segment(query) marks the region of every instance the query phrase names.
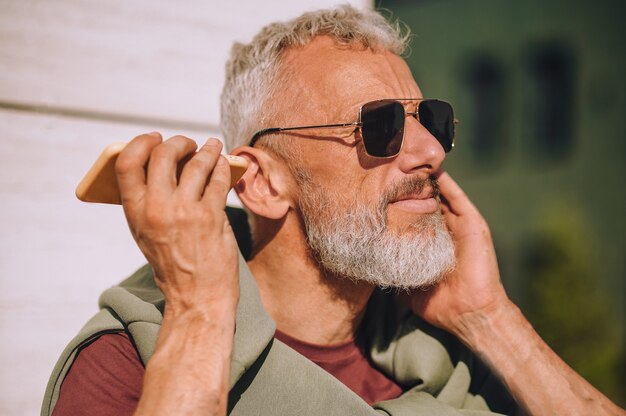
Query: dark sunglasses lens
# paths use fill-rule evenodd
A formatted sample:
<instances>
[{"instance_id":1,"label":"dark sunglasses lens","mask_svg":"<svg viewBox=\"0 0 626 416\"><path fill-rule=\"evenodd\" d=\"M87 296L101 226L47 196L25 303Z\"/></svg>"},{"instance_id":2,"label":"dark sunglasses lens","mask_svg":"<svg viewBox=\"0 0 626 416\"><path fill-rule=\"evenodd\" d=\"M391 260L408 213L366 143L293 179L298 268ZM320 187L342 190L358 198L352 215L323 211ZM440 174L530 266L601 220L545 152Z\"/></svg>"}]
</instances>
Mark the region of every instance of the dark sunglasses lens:
<instances>
[{"instance_id":1,"label":"dark sunglasses lens","mask_svg":"<svg viewBox=\"0 0 626 416\"><path fill-rule=\"evenodd\" d=\"M442 146L445 152L449 152L453 147L454 133L454 118L452 106L446 102L437 100L425 100L419 103L418 112L420 122L439 142Z\"/></svg>"},{"instance_id":2,"label":"dark sunglasses lens","mask_svg":"<svg viewBox=\"0 0 626 416\"><path fill-rule=\"evenodd\" d=\"M375 157L386 157L393 156L399 153L402 145L405 113L402 104L396 101L375 101L363 105L361 112L361 121L362 125L361 129L364 147L368 154Z\"/></svg>"}]
</instances>

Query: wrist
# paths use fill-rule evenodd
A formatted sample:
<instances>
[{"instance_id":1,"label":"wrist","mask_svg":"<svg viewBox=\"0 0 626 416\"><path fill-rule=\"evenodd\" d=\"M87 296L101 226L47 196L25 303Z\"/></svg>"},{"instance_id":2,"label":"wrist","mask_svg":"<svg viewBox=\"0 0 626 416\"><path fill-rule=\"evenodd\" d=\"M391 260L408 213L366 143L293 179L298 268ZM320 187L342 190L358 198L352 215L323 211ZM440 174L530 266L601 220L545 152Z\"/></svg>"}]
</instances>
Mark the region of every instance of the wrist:
<instances>
[{"instance_id":1,"label":"wrist","mask_svg":"<svg viewBox=\"0 0 626 416\"><path fill-rule=\"evenodd\" d=\"M188 298L178 299L171 299L171 297L166 297L164 311L163 315L164 321L170 321L185 325L197 325L201 326L209 323L215 321L216 317L223 317L234 316L236 312L238 301L238 296L222 296L218 298L209 299L205 298L199 299Z\"/></svg>"},{"instance_id":2,"label":"wrist","mask_svg":"<svg viewBox=\"0 0 626 416\"><path fill-rule=\"evenodd\" d=\"M501 378L508 388L512 387L510 383L519 374L523 374L526 369L533 364L533 358L542 353L543 343L539 342L532 326L526 319L517 305L508 299L494 307L471 314L466 314L458 319L459 331L456 336L466 345Z\"/></svg>"},{"instance_id":3,"label":"wrist","mask_svg":"<svg viewBox=\"0 0 626 416\"><path fill-rule=\"evenodd\" d=\"M190 317L195 316L201 318L203 314L213 315L213 314L236 309L240 293L238 267L232 270L222 270L218 272L201 272L190 270L183 271L171 270L167 273L159 270L153 266L155 282L165 297L165 309L164 314L173 317Z\"/></svg>"},{"instance_id":4,"label":"wrist","mask_svg":"<svg viewBox=\"0 0 626 416\"><path fill-rule=\"evenodd\" d=\"M491 309L464 315L457 320L457 336L496 374L511 393L521 408L529 414L618 414L619 410L615 405L578 375L561 360L538 335L517 306L509 300ZM531 385L527 380L534 380Z\"/></svg>"},{"instance_id":5,"label":"wrist","mask_svg":"<svg viewBox=\"0 0 626 416\"><path fill-rule=\"evenodd\" d=\"M519 308L511 301L508 298L480 310L461 314L455 318L452 329L453 334L460 339L473 350L479 350L484 348L495 337L499 338L506 337L512 332L519 332L519 326L525 324L529 325L523 316Z\"/></svg>"},{"instance_id":6,"label":"wrist","mask_svg":"<svg viewBox=\"0 0 626 416\"><path fill-rule=\"evenodd\" d=\"M191 353L196 349L201 350L208 345L220 346L228 350L232 345L235 330L236 308L236 302L224 299L219 301L197 305L188 303L180 304L172 304L166 303L156 348L155 355L164 356L179 356L183 353Z\"/></svg>"}]
</instances>

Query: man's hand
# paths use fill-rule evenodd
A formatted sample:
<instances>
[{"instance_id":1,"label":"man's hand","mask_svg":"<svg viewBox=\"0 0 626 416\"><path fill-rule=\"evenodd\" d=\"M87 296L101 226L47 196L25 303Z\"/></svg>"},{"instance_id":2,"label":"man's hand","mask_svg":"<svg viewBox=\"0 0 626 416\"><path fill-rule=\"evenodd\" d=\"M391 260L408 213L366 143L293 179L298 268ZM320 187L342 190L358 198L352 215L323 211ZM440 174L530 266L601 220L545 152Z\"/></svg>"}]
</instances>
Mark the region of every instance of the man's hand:
<instances>
[{"instance_id":1,"label":"man's hand","mask_svg":"<svg viewBox=\"0 0 626 416\"><path fill-rule=\"evenodd\" d=\"M439 285L426 291L416 291L410 299L411 308L426 320L464 339L463 331L467 328L466 319L472 320L474 315L484 313L491 314L504 307L511 305L501 283L496 256L489 227L484 219L462 190L447 173L442 172L438 178L442 200L442 212L455 241L456 251L456 268Z\"/></svg>"},{"instance_id":2,"label":"man's hand","mask_svg":"<svg viewBox=\"0 0 626 416\"><path fill-rule=\"evenodd\" d=\"M228 376L234 331L235 313L239 295L238 270L238 248L224 210L230 184L230 170L227 161L220 156L221 144L217 139L211 139L195 153L197 146L193 140L178 135L164 142L159 133L136 136L119 156L116 167L123 206L132 235L154 270L157 284L164 294L166 302L164 317L154 354L146 369L144 387L137 414L225 414L228 385ZM182 161L186 161L178 181L177 170Z\"/></svg>"},{"instance_id":3,"label":"man's hand","mask_svg":"<svg viewBox=\"0 0 626 416\"><path fill-rule=\"evenodd\" d=\"M489 365L494 373L500 377L523 410L533 415L624 415L625 413L577 374L550 349L534 330L519 310L508 298L501 283L495 252L490 232L486 222L458 185L444 171L438 178L442 199L442 210L456 245L457 267L440 284L425 291L414 291L407 300L413 311L429 322L454 334Z\"/></svg>"},{"instance_id":4,"label":"man's hand","mask_svg":"<svg viewBox=\"0 0 626 416\"><path fill-rule=\"evenodd\" d=\"M237 260L238 253L235 239L224 211L230 180L230 171L227 161L220 156L221 144L217 139L211 139L194 154L197 144L192 140L179 135L162 143L161 135L157 133L134 138L119 156L116 167L124 211L132 234L141 250L154 269L158 285L166 297L168 313L181 312L187 308L202 307L208 302L226 299L236 299L238 295ZM185 164L178 182L176 176L178 164L192 155Z\"/></svg>"}]
</instances>

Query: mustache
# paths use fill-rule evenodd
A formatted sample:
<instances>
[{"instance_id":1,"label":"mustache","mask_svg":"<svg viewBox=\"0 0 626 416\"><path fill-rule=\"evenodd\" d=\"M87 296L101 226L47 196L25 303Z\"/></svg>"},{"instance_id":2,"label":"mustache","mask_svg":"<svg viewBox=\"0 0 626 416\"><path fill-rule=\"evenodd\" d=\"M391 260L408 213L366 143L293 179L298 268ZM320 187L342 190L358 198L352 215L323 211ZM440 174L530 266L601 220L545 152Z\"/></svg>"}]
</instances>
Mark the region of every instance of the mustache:
<instances>
[{"instance_id":1,"label":"mustache","mask_svg":"<svg viewBox=\"0 0 626 416\"><path fill-rule=\"evenodd\" d=\"M432 195L436 200L440 200L440 192L437 179L432 177L424 178L417 176L412 176L403 179L393 184L387 189L384 192L380 199L379 207L386 208L390 202L402 198L409 195L420 194L428 185L432 190Z\"/></svg>"}]
</instances>

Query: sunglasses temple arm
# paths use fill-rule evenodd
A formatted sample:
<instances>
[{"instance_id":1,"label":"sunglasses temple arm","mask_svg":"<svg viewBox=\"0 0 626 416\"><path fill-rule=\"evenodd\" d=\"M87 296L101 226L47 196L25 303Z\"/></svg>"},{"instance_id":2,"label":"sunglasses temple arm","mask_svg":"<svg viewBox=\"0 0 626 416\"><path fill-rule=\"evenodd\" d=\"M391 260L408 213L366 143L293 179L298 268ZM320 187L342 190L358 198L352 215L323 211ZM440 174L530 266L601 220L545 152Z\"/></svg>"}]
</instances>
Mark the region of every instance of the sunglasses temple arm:
<instances>
[{"instance_id":1,"label":"sunglasses temple arm","mask_svg":"<svg viewBox=\"0 0 626 416\"><path fill-rule=\"evenodd\" d=\"M252 148L256 143L263 135L271 133L278 132L282 129L279 128L269 128L267 129L261 130L255 133L248 145Z\"/></svg>"},{"instance_id":2,"label":"sunglasses temple arm","mask_svg":"<svg viewBox=\"0 0 626 416\"><path fill-rule=\"evenodd\" d=\"M263 135L273 133L285 131L299 130L310 129L327 128L348 127L359 127L363 124L359 122L354 122L352 123L333 124L321 125L316 125L304 126L281 128L270 128L258 131L252 138L249 144L252 147Z\"/></svg>"}]
</instances>

